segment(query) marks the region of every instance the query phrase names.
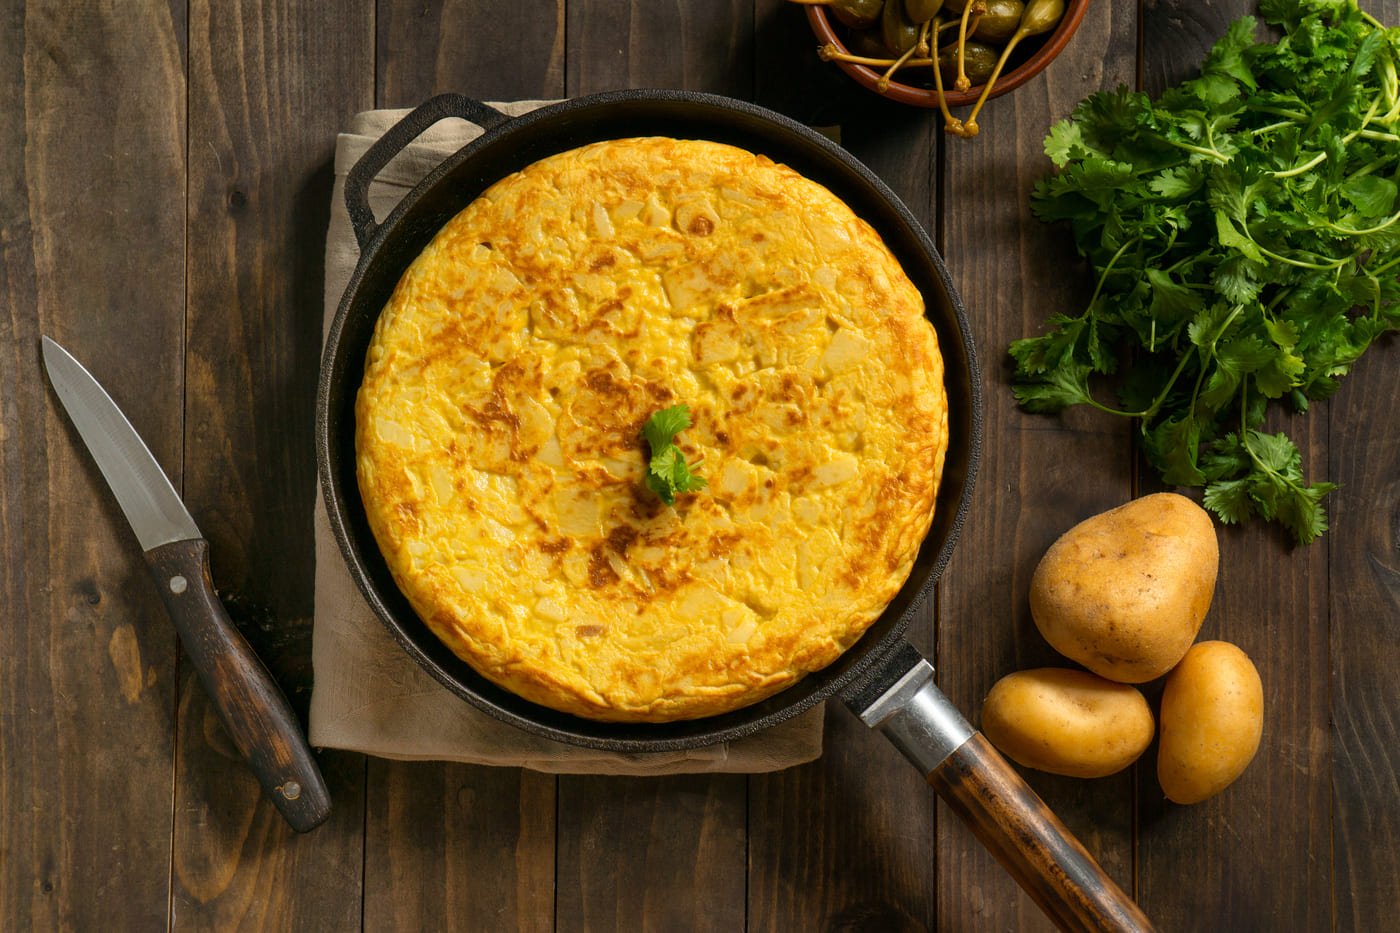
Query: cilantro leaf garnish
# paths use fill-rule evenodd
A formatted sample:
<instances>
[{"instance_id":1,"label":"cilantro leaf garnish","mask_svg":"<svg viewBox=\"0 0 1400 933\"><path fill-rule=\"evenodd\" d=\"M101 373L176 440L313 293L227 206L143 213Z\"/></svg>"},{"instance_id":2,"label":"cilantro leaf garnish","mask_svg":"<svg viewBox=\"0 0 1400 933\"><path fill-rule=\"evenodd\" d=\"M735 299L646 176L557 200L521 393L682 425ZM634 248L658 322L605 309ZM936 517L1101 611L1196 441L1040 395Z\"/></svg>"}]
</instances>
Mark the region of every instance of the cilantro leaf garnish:
<instances>
[{"instance_id":1,"label":"cilantro leaf garnish","mask_svg":"<svg viewBox=\"0 0 1400 933\"><path fill-rule=\"evenodd\" d=\"M1016 398L1027 411L1054 413L1080 403L1136 419L1144 457L1168 484L1203 487L1203 503L1227 524L1257 517L1280 523L1300 543L1310 542L1328 527L1322 500L1335 486L1303 478L1301 454L1287 435L1263 433L1265 416L1278 400L1298 414L1336 390L1339 380L1379 335L1400 327L1400 32L1382 26L1352 0L1260 0L1261 17L1279 28L1277 41L1255 42L1255 19L1245 16L1231 25L1202 63L1200 73L1153 99L1122 87L1088 96L1044 140L1056 171L1035 185L1031 208L1045 222L1065 224L1098 279L1091 299L1080 315L1059 314L1047 321L1045 331L1011 344ZM1090 389L1122 367L1116 405L1105 404Z\"/></svg>"},{"instance_id":2,"label":"cilantro leaf garnish","mask_svg":"<svg viewBox=\"0 0 1400 933\"><path fill-rule=\"evenodd\" d=\"M694 492L706 486L706 480L692 472L703 460L698 460L693 464L688 463L679 447L674 444L674 437L691 425L688 406L683 403L656 411L648 420L641 432L651 451L646 478L647 486L668 505L673 505L677 494Z\"/></svg>"}]
</instances>

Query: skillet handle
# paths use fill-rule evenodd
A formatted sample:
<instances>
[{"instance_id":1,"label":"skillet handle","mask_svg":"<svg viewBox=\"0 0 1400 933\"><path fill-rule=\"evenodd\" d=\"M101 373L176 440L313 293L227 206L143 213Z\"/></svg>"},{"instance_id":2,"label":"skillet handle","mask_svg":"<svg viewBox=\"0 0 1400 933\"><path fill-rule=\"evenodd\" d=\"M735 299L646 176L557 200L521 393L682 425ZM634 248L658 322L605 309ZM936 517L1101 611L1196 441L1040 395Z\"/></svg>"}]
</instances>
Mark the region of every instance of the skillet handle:
<instances>
[{"instance_id":1,"label":"skillet handle","mask_svg":"<svg viewBox=\"0 0 1400 933\"><path fill-rule=\"evenodd\" d=\"M429 99L407 114L374 142L347 174L345 185L346 204L357 241L362 251L380 227L369 204L369 186L390 161L427 129L443 119L458 118L474 123L488 130L510 119L507 115L477 100L456 94L443 94Z\"/></svg>"},{"instance_id":2,"label":"skillet handle","mask_svg":"<svg viewBox=\"0 0 1400 933\"><path fill-rule=\"evenodd\" d=\"M1152 933L1156 928L982 734L975 731L934 684L933 668L905 643L885 665L914 662L882 696L855 712L869 725L880 729L925 775L929 783L1060 930L1066 931Z\"/></svg>"}]
</instances>

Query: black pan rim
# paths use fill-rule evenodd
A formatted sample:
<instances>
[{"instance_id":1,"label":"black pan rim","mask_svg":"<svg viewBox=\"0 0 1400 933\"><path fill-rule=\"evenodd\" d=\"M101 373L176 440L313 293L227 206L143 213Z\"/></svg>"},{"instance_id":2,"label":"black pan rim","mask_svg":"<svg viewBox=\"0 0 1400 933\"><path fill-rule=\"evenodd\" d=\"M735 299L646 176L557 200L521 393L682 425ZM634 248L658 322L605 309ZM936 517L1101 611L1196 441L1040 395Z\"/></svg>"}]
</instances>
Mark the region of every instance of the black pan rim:
<instances>
[{"instance_id":1,"label":"black pan rim","mask_svg":"<svg viewBox=\"0 0 1400 933\"><path fill-rule=\"evenodd\" d=\"M716 95L688 91L629 89L574 98L545 106L491 128L444 160L402 199L366 241L327 334L317 394L316 445L321 490L331 528L354 581L378 619L418 665L453 694L486 713L530 733L561 742L616 752L679 751L727 742L768 729L860 684L872 668L899 644L912 616L927 602L954 549L970 507L981 452L982 396L977 358L964 307L940 254L912 212L875 174L832 140L789 118L755 104ZM811 146L838 163L896 216L928 262L950 311L968 381L959 494L954 511L932 562L898 616L875 643L854 654L861 643L848 650L844 670L802 694L791 687L767 701L719 716L661 724L603 722L578 718L523 701L476 676L480 683L465 682L412 637L369 575L364 559L376 559L379 551L364 555L346 519L347 498L358 490L344 490L336 478L330 402L337 378L352 361L342 358L342 334L364 282L401 222L449 176L489 147L502 146L529 130L627 105L675 105L715 115L737 115L757 120L768 130L791 136L784 144Z\"/></svg>"}]
</instances>

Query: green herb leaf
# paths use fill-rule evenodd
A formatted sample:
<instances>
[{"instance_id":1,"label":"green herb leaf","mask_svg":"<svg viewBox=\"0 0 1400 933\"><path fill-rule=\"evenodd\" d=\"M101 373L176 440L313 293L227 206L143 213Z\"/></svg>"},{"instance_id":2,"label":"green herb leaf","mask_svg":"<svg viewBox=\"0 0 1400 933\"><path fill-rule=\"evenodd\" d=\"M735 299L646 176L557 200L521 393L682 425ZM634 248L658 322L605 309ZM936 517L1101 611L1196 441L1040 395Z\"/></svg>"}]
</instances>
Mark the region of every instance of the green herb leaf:
<instances>
[{"instance_id":1,"label":"green herb leaf","mask_svg":"<svg viewBox=\"0 0 1400 933\"><path fill-rule=\"evenodd\" d=\"M1202 487L1204 504L1226 523L1257 517L1280 523L1300 544L1313 540L1328 527L1322 501L1333 486L1304 480L1301 454L1287 436L1260 430L1275 399L1302 413L1310 400L1326 398L1376 338L1400 325L1400 30L1381 26L1352 0L1260 0L1260 14L1276 29L1277 41L1257 41L1254 18L1235 21L1205 58L1199 73L1153 99L1124 87L1090 95L1049 132L1044 148L1058 169L1035 184L1031 207L1040 220L1065 224L1094 275L1093 298L1081 313L1051 316L1044 331L1011 344L1014 393L1025 410L1050 413L1081 403L1137 419L1144 456L1168 483ZM1121 360L1132 360L1116 391L1121 410L1096 402L1093 381L1113 376Z\"/></svg>"},{"instance_id":2,"label":"green herb leaf","mask_svg":"<svg viewBox=\"0 0 1400 933\"><path fill-rule=\"evenodd\" d=\"M677 494L694 492L706 486L708 481L692 472L701 462L688 463L679 447L674 444L674 437L691 425L688 406L683 403L656 411L643 426L641 434L650 447L651 455L646 476L647 486L668 505L673 505Z\"/></svg>"}]
</instances>

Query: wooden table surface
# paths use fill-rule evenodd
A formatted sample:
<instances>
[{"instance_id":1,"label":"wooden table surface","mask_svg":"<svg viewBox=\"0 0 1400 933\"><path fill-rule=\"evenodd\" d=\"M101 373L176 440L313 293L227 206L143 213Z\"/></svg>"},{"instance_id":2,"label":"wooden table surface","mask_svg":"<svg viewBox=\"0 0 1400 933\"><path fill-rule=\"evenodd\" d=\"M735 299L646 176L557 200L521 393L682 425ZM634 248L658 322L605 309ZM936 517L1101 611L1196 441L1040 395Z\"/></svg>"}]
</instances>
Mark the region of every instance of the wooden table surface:
<instances>
[{"instance_id":1,"label":"wooden table surface","mask_svg":"<svg viewBox=\"0 0 1400 933\"><path fill-rule=\"evenodd\" d=\"M411 106L442 90L488 99L555 98L623 87L687 87L755 101L813 125L840 126L843 145L883 177L932 231L970 312L986 395L985 451L970 519L948 572L910 639L938 664L940 686L974 721L987 688L1010 670L1056 662L1027 612L1029 574L1051 540L1078 520L1158 487L1134 456L1128 424L1078 413L1055 419L1020 413L1008 388L1005 345L1086 300L1089 281L1062 234L1029 217L1029 189L1049 169L1042 138L1087 92L1124 83L1155 91L1186 76L1247 0L1094 0L1077 35L1048 73L988 107L974 142L945 137L936 114L885 103L817 60L801 11L779 0L265 0L6 3L0 61L0 295L0 544L0 930L514 930L990 931L1047 929L1050 925L892 747L840 708L829 709L823 757L775 774L633 778L569 776L318 751L335 802L331 820L309 835L292 834L229 747L170 625L129 528L41 373L39 335L51 334L82 359L132 417L212 543L214 578L233 615L304 717L312 688L314 396L320 349L323 255L336 133L361 109ZM1222 528L1220 582L1201 636L1235 641L1255 659L1265 684L1266 725L1257 760L1224 795L1189 808L1162 801L1150 753L1126 773L1086 782L1026 771L1027 779L1164 931L1394 930L1400 893L1400 420L1400 346L1383 339L1326 404L1277 425L1297 438L1309 474L1342 484L1329 500L1333 530L1308 548L1292 548L1270 527ZM1400 20L1398 0L1365 5L1385 23Z\"/></svg>"}]
</instances>

